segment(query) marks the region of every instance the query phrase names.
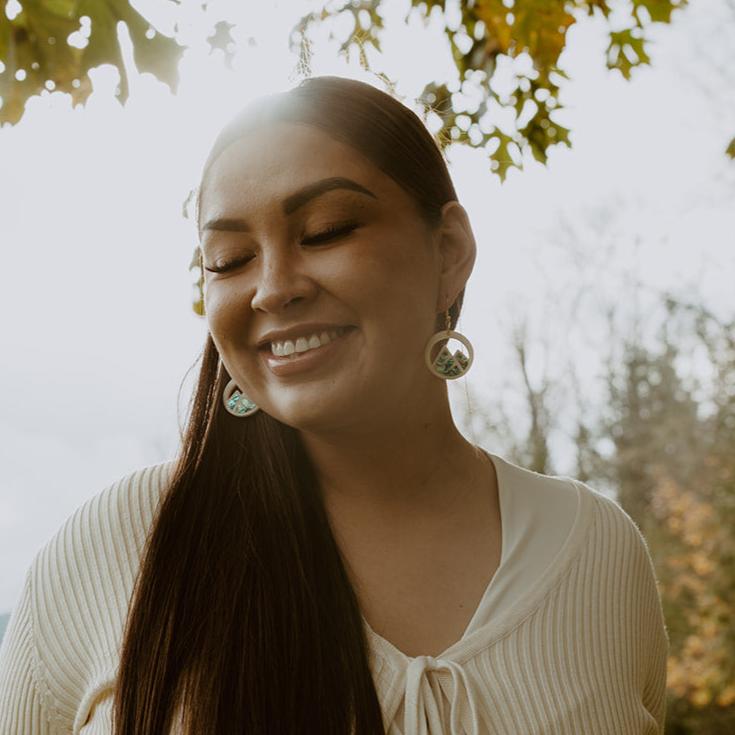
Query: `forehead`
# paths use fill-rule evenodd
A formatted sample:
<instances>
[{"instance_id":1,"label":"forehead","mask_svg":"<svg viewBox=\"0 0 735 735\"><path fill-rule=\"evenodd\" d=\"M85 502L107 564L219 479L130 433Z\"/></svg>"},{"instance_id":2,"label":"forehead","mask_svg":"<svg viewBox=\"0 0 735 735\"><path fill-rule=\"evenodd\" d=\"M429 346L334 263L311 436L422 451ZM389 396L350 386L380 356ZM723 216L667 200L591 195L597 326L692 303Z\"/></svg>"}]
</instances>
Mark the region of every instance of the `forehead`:
<instances>
[{"instance_id":1,"label":"forehead","mask_svg":"<svg viewBox=\"0 0 735 735\"><path fill-rule=\"evenodd\" d=\"M290 123L277 123L265 129L261 128L245 134L223 149L211 165L202 188L201 202L202 222L211 213L225 214L278 205L291 193L317 180L333 177L350 178L377 193L377 189L399 195L402 189L355 148L334 139L322 131L309 125Z\"/></svg>"}]
</instances>

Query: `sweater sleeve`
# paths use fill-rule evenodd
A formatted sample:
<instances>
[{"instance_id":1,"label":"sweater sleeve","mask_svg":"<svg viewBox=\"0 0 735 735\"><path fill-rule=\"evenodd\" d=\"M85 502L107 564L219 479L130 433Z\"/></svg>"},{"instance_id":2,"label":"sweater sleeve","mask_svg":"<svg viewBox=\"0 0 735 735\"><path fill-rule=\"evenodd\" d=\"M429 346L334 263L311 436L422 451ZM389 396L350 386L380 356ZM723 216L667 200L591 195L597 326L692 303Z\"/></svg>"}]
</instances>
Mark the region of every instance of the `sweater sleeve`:
<instances>
[{"instance_id":1,"label":"sweater sleeve","mask_svg":"<svg viewBox=\"0 0 735 735\"><path fill-rule=\"evenodd\" d=\"M655 569L645 538L639 533L644 559L642 585L642 608L645 615L644 626L647 648L646 670L642 693L642 702L657 722L660 735L663 735L665 726L667 666L669 649L669 637L658 587Z\"/></svg>"},{"instance_id":2,"label":"sweater sleeve","mask_svg":"<svg viewBox=\"0 0 735 735\"><path fill-rule=\"evenodd\" d=\"M618 502L598 492L585 483L580 483L594 493L595 497L615 520L617 539L612 548L620 550L621 558L620 578L624 583L626 604L631 606L626 618L626 636L630 636L633 654L636 697L655 723L657 735L663 735L665 731L667 666L669 649L669 637L653 559L646 538L638 525Z\"/></svg>"},{"instance_id":3,"label":"sweater sleeve","mask_svg":"<svg viewBox=\"0 0 735 735\"><path fill-rule=\"evenodd\" d=\"M31 571L29 568L21 595L11 615L0 649L0 734L5 735L46 735L52 731L41 700L38 683L35 672L35 656L30 591Z\"/></svg>"},{"instance_id":4,"label":"sweater sleeve","mask_svg":"<svg viewBox=\"0 0 735 735\"><path fill-rule=\"evenodd\" d=\"M135 470L111 483L76 509L38 552L28 570L20 598L13 611L0 648L0 735L67 735L79 732L90 719L101 697L107 695L114 681L128 606L146 537L175 461L171 460Z\"/></svg>"}]
</instances>

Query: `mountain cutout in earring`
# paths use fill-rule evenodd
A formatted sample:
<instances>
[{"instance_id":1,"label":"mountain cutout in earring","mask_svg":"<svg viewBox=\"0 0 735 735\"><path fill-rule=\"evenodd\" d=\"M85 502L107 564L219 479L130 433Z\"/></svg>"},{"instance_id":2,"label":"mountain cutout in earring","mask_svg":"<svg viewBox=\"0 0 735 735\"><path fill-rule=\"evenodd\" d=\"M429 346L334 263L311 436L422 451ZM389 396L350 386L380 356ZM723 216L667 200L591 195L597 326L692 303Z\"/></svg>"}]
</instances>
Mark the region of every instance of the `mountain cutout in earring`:
<instances>
[{"instance_id":1,"label":"mountain cutout in earring","mask_svg":"<svg viewBox=\"0 0 735 735\"><path fill-rule=\"evenodd\" d=\"M443 345L433 364L438 372L445 376L452 377L458 376L464 373L468 365L469 361L466 355L458 349L452 355L445 344Z\"/></svg>"}]
</instances>

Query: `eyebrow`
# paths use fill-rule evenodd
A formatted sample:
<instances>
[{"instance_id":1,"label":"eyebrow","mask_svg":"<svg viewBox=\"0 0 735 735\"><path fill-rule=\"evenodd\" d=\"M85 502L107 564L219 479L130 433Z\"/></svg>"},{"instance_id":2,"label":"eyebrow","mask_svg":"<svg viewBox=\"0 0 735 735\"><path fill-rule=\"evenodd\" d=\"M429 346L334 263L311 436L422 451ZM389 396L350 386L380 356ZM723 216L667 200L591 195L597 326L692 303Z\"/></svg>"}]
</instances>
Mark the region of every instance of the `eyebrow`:
<instances>
[{"instance_id":1,"label":"eyebrow","mask_svg":"<svg viewBox=\"0 0 735 735\"><path fill-rule=\"evenodd\" d=\"M282 203L282 209L285 215L289 215L313 199L329 191L336 189L345 189L355 191L377 199L376 195L364 186L348 178L342 177L332 177L317 181L304 187L286 198ZM250 230L248 223L242 218L217 217L206 222L201 231L212 230L225 231L246 232Z\"/></svg>"}]
</instances>

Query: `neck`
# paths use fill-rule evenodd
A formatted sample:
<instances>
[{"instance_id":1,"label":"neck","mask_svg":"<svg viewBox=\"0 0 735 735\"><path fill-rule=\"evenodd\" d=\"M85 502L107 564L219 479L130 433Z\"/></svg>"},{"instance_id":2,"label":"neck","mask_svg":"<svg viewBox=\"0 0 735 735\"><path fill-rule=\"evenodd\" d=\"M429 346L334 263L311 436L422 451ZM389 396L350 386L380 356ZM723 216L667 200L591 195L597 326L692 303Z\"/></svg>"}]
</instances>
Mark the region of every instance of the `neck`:
<instances>
[{"instance_id":1,"label":"neck","mask_svg":"<svg viewBox=\"0 0 735 735\"><path fill-rule=\"evenodd\" d=\"M477 478L490 472L488 458L458 431L453 421L448 401L444 390L444 399L414 411L398 411L391 419L369 429L364 423L328 435L302 431L302 438L316 468L325 504L330 513L354 518L356 522L376 522L401 525L409 515L414 521L446 518L467 505L468 495L478 488Z\"/></svg>"}]
</instances>

